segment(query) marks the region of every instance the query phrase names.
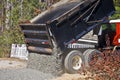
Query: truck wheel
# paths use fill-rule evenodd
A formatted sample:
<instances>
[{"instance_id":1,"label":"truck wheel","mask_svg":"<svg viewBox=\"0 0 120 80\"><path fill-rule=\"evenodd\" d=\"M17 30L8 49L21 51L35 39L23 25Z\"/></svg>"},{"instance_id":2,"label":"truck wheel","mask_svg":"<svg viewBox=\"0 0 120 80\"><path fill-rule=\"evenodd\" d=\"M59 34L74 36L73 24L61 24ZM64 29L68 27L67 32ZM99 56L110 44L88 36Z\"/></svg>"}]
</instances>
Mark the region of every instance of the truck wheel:
<instances>
[{"instance_id":1,"label":"truck wheel","mask_svg":"<svg viewBox=\"0 0 120 80\"><path fill-rule=\"evenodd\" d=\"M93 49L89 49L87 50L83 53L84 59L85 64L84 62L84 64L86 68L89 68L90 66L90 62L92 61L93 57L93 55L97 53L99 55L101 52L97 50ZM100 59L100 56L98 56L98 59ZM95 62L94 61L94 63L95 63Z\"/></svg>"},{"instance_id":2,"label":"truck wheel","mask_svg":"<svg viewBox=\"0 0 120 80\"><path fill-rule=\"evenodd\" d=\"M69 52L65 58L64 63L65 70L69 73L73 74L78 72L82 67L83 61L83 56L81 52L76 50L73 50L75 51L71 51L70 54Z\"/></svg>"}]
</instances>

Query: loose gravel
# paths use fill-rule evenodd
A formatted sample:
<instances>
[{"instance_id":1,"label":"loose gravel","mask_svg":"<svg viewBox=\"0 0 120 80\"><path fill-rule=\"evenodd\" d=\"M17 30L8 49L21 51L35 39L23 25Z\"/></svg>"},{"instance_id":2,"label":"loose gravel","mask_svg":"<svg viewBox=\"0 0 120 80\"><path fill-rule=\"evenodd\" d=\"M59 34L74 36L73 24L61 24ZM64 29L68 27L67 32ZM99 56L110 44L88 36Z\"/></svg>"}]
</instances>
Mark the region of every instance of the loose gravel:
<instances>
[{"instance_id":1,"label":"loose gravel","mask_svg":"<svg viewBox=\"0 0 120 80\"><path fill-rule=\"evenodd\" d=\"M27 64L27 61L26 60L22 60L14 58L0 58L0 80L49 80L53 78L54 76L52 74L44 73L40 71L32 69L30 69L26 68Z\"/></svg>"},{"instance_id":2,"label":"loose gravel","mask_svg":"<svg viewBox=\"0 0 120 80\"><path fill-rule=\"evenodd\" d=\"M58 58L54 55L43 55L45 54L41 55L43 54L30 53L29 55L28 66L27 67L29 68L38 70L44 73L49 73L55 76L60 75L63 71L61 70L64 70L60 68L62 68L61 65L62 67L62 63L63 62L59 61L59 59L56 59Z\"/></svg>"},{"instance_id":3,"label":"loose gravel","mask_svg":"<svg viewBox=\"0 0 120 80\"><path fill-rule=\"evenodd\" d=\"M28 69L3 69L5 70L0 70L0 80L49 80L53 78L54 77L50 74L47 74L40 72L36 70Z\"/></svg>"}]
</instances>

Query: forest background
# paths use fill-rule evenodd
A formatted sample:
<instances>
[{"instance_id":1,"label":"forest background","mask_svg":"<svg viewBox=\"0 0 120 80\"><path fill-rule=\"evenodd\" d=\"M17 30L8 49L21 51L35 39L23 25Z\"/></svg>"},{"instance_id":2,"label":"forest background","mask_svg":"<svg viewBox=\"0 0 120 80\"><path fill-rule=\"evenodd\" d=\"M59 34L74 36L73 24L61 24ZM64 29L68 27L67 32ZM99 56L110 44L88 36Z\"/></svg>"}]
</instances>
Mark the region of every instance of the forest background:
<instances>
[{"instance_id":1,"label":"forest background","mask_svg":"<svg viewBox=\"0 0 120 80\"><path fill-rule=\"evenodd\" d=\"M23 44L24 42L24 38L19 26L19 23L22 22L29 20L41 13L41 12L45 10L51 5L54 3L60 1L58 0L45 0L47 1L41 0L0 0L0 57L9 57L10 54L11 44ZM114 0L116 11L116 12L112 17L112 19L120 19L120 0Z\"/></svg>"}]
</instances>

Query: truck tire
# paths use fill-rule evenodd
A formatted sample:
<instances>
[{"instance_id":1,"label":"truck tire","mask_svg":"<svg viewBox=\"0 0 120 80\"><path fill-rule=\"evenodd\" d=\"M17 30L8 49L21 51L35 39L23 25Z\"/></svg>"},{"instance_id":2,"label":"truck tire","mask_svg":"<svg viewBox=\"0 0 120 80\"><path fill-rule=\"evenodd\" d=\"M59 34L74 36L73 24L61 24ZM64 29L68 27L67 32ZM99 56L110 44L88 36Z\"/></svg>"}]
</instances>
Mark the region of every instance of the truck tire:
<instances>
[{"instance_id":1,"label":"truck tire","mask_svg":"<svg viewBox=\"0 0 120 80\"><path fill-rule=\"evenodd\" d=\"M65 58L64 61L64 66L67 73L71 73L72 74L76 73L80 70L82 69L83 60L83 56L81 52L76 50L72 50L74 51L69 52Z\"/></svg>"},{"instance_id":2,"label":"truck tire","mask_svg":"<svg viewBox=\"0 0 120 80\"><path fill-rule=\"evenodd\" d=\"M90 61L92 60L92 56L97 53L99 55L101 52L99 50L93 49L89 49L87 50L83 53L84 59L84 66L87 68L91 67L90 66ZM100 56L98 56L98 59L100 59Z\"/></svg>"}]
</instances>

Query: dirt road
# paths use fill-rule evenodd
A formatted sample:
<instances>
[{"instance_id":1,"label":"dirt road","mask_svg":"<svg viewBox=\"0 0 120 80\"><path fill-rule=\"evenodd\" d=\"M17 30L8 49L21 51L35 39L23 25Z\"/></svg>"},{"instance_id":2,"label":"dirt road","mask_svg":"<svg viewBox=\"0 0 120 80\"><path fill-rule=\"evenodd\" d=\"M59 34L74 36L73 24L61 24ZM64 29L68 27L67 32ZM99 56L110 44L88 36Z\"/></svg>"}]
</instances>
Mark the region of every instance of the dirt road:
<instances>
[{"instance_id":1,"label":"dirt road","mask_svg":"<svg viewBox=\"0 0 120 80\"><path fill-rule=\"evenodd\" d=\"M35 70L26 68L27 64L26 61L17 59L13 59L12 57L12 59L8 58L4 58L0 59L0 80L48 80L53 78L55 76L50 75L52 74L48 74Z\"/></svg>"}]
</instances>

